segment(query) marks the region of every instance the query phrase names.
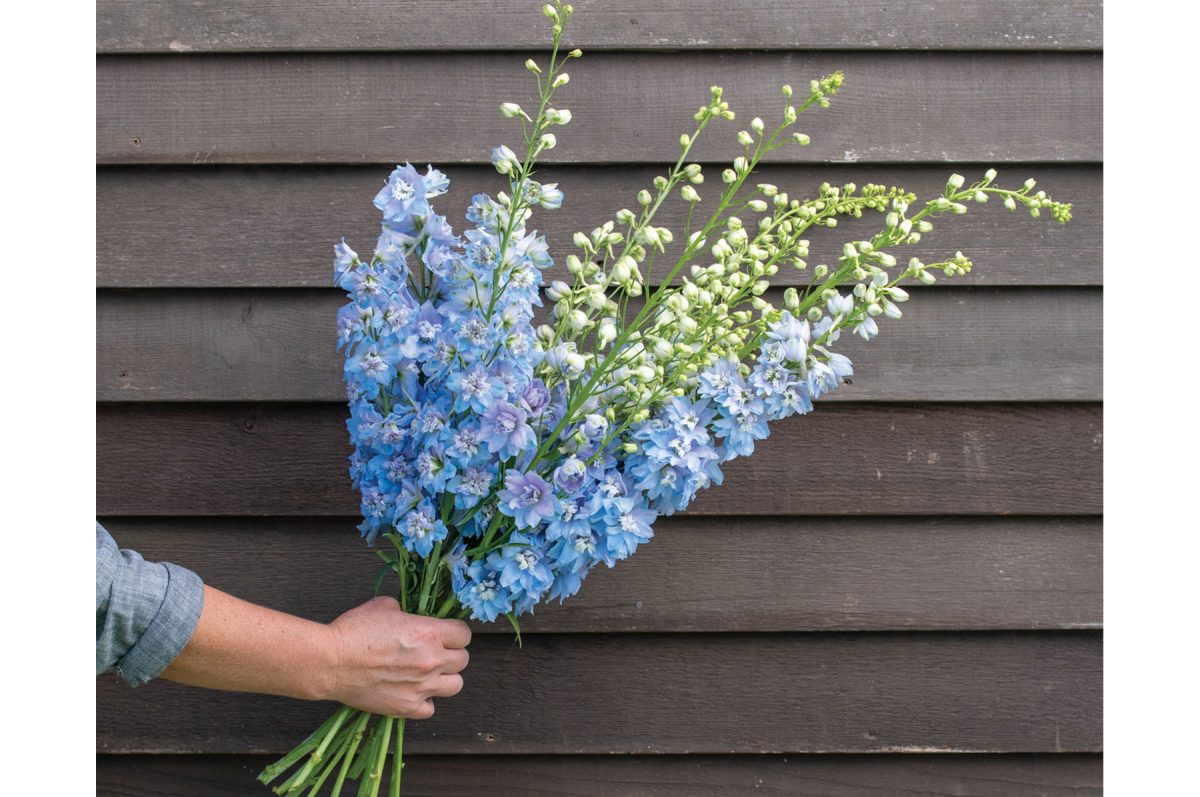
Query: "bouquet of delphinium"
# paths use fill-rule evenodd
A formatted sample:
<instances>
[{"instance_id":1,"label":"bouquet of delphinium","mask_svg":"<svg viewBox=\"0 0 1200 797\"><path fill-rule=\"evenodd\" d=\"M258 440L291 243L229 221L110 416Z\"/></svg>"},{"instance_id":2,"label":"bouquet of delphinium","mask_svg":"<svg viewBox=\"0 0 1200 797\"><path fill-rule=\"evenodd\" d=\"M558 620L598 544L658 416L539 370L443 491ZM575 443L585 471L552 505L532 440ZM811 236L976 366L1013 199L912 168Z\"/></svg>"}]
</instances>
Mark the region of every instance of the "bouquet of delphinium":
<instances>
[{"instance_id":1,"label":"bouquet of delphinium","mask_svg":"<svg viewBox=\"0 0 1200 797\"><path fill-rule=\"evenodd\" d=\"M800 113L829 103L843 83L841 72L813 81L800 93L784 85L781 122L771 128L758 117L736 135L741 151L701 201L704 172L688 155L708 126L736 118L717 86L695 115L695 128L679 137L679 160L626 208L576 239L564 263L574 280L543 285L542 272L553 262L544 238L527 227L534 208L554 210L564 202L560 186L534 180L538 156L557 145L554 129L569 123L572 114L554 103L580 50L560 54L559 43L573 8L557 1L543 8L552 25L553 48L547 63L525 62L538 86L536 111L505 101L499 112L521 124L524 152L496 146L490 160L509 185L495 196L476 195L466 212L470 227L460 237L429 202L447 190L448 178L434 168L398 167L373 200L384 219L374 254L365 260L343 242L336 246L335 279L351 298L337 316L350 408L351 476L362 495L362 534L370 544L385 540L383 575L396 574L401 608L421 615L512 621L541 602L574 596L592 568L624 559L652 537L655 518L684 509L699 490L722 482L722 464L751 453L775 421L804 412L853 373L850 360L831 350L842 334L876 337L883 319L898 319L908 295L899 283L965 274L973 264L960 253L940 263L899 262L892 249L919 241L939 215L966 213L970 204L995 200L1066 223L1071 209L1027 182L1016 191L996 186L994 170L972 184L952 174L942 194L925 202L897 187L824 185L809 199L751 179L763 156L781 146L808 144L807 135L791 131ZM276 792L317 794L328 781L335 795L357 780L360 794L400 793L404 721L343 707L297 748L262 774L267 783L292 770ZM807 265L807 231L877 211L883 226L872 238L845 243L836 265ZM771 279L782 267L810 273L808 288L784 290L780 308L765 298ZM677 233L654 222L667 200L686 203L686 224ZM534 321L544 295L552 305L542 324Z\"/></svg>"}]
</instances>

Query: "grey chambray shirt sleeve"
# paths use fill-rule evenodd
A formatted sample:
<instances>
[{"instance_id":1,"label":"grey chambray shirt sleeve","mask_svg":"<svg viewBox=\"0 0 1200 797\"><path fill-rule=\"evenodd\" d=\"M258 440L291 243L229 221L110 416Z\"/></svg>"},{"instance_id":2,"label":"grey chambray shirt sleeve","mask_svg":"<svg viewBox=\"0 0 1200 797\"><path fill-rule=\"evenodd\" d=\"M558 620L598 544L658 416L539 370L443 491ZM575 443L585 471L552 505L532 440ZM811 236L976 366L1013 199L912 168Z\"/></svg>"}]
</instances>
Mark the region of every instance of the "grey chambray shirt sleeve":
<instances>
[{"instance_id":1,"label":"grey chambray shirt sleeve","mask_svg":"<svg viewBox=\"0 0 1200 797\"><path fill-rule=\"evenodd\" d=\"M97 675L114 670L132 686L142 684L157 676L177 657L191 637L203 608L204 584L194 572L170 563L147 563L136 551L119 549L111 535L97 522L96 533L96 616L97 630L96 653Z\"/></svg>"}]
</instances>

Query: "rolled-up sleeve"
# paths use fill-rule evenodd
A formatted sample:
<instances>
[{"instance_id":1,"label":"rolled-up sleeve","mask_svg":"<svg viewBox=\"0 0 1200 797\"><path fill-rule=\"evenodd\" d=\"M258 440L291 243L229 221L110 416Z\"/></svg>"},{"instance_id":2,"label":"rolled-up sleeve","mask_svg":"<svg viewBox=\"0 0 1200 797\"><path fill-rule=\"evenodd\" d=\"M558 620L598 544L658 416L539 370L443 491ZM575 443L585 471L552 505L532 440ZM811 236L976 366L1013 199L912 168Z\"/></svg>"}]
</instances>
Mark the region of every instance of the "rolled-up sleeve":
<instances>
[{"instance_id":1,"label":"rolled-up sleeve","mask_svg":"<svg viewBox=\"0 0 1200 797\"><path fill-rule=\"evenodd\" d=\"M96 565L97 675L114 670L131 685L139 685L157 676L178 656L193 634L203 607L204 588L201 579L190 570L173 564L147 562L135 551L119 549L111 535L97 522Z\"/></svg>"}]
</instances>

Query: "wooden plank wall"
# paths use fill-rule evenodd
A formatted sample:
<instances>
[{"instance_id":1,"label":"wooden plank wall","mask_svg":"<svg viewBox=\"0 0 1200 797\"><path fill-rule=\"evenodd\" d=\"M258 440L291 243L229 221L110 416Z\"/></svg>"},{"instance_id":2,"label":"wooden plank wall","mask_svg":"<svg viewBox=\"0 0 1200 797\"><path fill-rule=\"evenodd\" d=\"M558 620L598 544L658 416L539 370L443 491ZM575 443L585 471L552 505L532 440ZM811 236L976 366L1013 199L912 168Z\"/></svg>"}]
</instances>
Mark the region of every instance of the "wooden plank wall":
<instances>
[{"instance_id":1,"label":"wooden plank wall","mask_svg":"<svg viewBox=\"0 0 1200 797\"><path fill-rule=\"evenodd\" d=\"M973 175L992 165L1013 183L1033 175L1057 196L1074 201L1076 221L1065 229L984 207L940 227L917 248L926 257L961 248L978 264L970 278L917 290L905 316L872 345L849 345L859 377L810 417L785 422L754 457L731 464L725 487L706 493L687 514L660 522L658 539L635 559L594 575L577 599L532 618L522 651L501 628L480 628L464 693L412 731L406 789L413 794L730 795L1081 795L1101 792L1101 8L1098 0L865 0L849 4L692 0L622 3L580 0L570 43L586 48L566 95L574 116L545 172L568 190L564 210L538 217L561 258L573 232L607 218L674 155L675 139L712 82L721 84L741 117L777 112L777 88L844 67L849 83L832 109L803 120L813 147L783 150L764 175L798 195L822 181L891 182L928 195L954 170ZM499 186L486 164L488 148L513 138L494 104L528 96L522 59L543 46L537 2L199 0L189 3L98 2L98 513L125 547L192 567L215 587L324 621L369 596L375 558L356 541L332 315L341 299L328 285L330 246L341 235L369 250L375 225L370 193L397 159L437 163L455 180L447 215L473 193ZM262 794L252 775L305 732L327 707L154 684L133 691L109 677L98 679L99 794ZM813 236L814 253L833 253L866 222ZM732 133L702 143L697 157L715 163L731 150Z\"/></svg>"}]
</instances>

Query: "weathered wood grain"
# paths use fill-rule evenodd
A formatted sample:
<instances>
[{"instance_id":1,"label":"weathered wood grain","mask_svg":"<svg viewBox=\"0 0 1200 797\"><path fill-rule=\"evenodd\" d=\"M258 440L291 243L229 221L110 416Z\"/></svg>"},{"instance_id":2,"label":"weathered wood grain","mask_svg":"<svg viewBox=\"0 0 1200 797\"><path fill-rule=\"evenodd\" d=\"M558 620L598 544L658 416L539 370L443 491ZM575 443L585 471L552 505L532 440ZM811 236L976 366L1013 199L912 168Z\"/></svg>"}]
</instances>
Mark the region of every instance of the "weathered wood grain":
<instances>
[{"instance_id":1,"label":"weathered wood grain","mask_svg":"<svg viewBox=\"0 0 1200 797\"><path fill-rule=\"evenodd\" d=\"M1102 761L1098 755L1080 754L1034 755L907 755L673 756L410 756L404 771L405 797L438 797L485 794L494 797L728 797L772 795L779 797L876 797L880 795L1002 797L1098 797L1102 792ZM262 797L264 790L255 777L273 758L265 756L100 755L97 762L97 793L102 797L144 797L147 793L167 797L211 797L214 793L234 797Z\"/></svg>"},{"instance_id":2,"label":"weathered wood grain","mask_svg":"<svg viewBox=\"0 0 1200 797\"><path fill-rule=\"evenodd\" d=\"M346 298L339 290L101 292L97 308L97 390L101 401L345 401L341 355L336 349L335 314ZM1099 400L1102 394L1102 294L1094 289L997 290L915 291L900 322L884 322L882 335L870 342L845 334L837 347L855 362L855 381L832 394L829 400L942 401L1034 400Z\"/></svg>"},{"instance_id":3,"label":"weathered wood grain","mask_svg":"<svg viewBox=\"0 0 1200 797\"><path fill-rule=\"evenodd\" d=\"M572 68L572 82L560 101L576 115L546 162L674 162L679 133L693 129L691 116L714 82L722 85L740 120L758 115L773 121L782 114L781 83L804 85L812 78L844 68L848 83L831 110L803 114L799 128L813 137L811 148L785 147L770 157L787 161L1097 161L1101 156L1101 57L1095 54L839 53L761 53L595 54ZM102 163L375 162L409 159L415 162L485 162L493 145L514 141L520 132L495 109L500 100L526 101L531 89L521 54L464 54L444 55L342 53L295 55L129 56L101 57L97 65L97 159ZM738 151L731 125L718 125L699 140L692 154L697 160L727 160Z\"/></svg>"},{"instance_id":4,"label":"weathered wood grain","mask_svg":"<svg viewBox=\"0 0 1200 797\"><path fill-rule=\"evenodd\" d=\"M551 604L522 620L522 632L604 633L608 632L888 630L975 630L1099 628L1102 620L1102 535L1099 519L858 518L703 518L682 516L659 520L655 540L617 568L594 570L582 591L562 606ZM197 571L208 583L246 599L325 622L370 597L380 561L358 538L355 518L278 519L119 518L103 521L122 547L133 548L150 560L172 561ZM508 625L480 625L477 631L511 634Z\"/></svg>"},{"instance_id":5,"label":"weathered wood grain","mask_svg":"<svg viewBox=\"0 0 1200 797\"><path fill-rule=\"evenodd\" d=\"M331 284L331 246L343 236L362 253L371 251L379 230L379 216L370 201L390 170L387 165L330 167L103 167L97 174L97 279L100 287L323 287ZM933 263L960 248L978 264L971 275L937 285L1098 285L1102 280L1103 173L1098 167L1021 166L1002 169L1000 183L1017 186L1030 176L1055 197L1075 204L1073 221L1066 226L1009 213L996 204L974 209L966 218L948 219L907 252ZM549 167L538 172L540 180L560 183L568 194L562 210L536 214L533 226L543 231L559 264L573 250L572 235L577 230L590 230L636 200L634 195L667 167L612 166L604 167ZM918 166L804 166L772 164L762 170L761 181L777 184L794 195L814 195L820 183L892 183L927 198L939 195L952 170L974 177L984 170L974 165ZM464 165L450 168L451 192L435 203L457 229L463 228L465 209L474 193L499 191L504 184L490 167ZM811 263L833 262L845 240L866 237L878 228L880 217L843 221L836 229L813 229ZM682 239L687 208L679 200L666 203L658 218ZM777 285L803 284L808 275L788 268L776 276ZM562 265L548 271L548 279L567 277Z\"/></svg>"},{"instance_id":6,"label":"weathered wood grain","mask_svg":"<svg viewBox=\"0 0 1200 797\"><path fill-rule=\"evenodd\" d=\"M961 634L865 634L531 635L520 649L510 638L488 634L473 640L465 690L429 721L414 723L405 749L414 753L634 753L969 752L1098 752L1101 745L1101 638L1098 632L1072 632ZM133 690L108 675L97 684L98 748L99 752L281 752L309 733L332 707L263 696L214 692L157 681Z\"/></svg>"},{"instance_id":7,"label":"weathered wood grain","mask_svg":"<svg viewBox=\"0 0 1200 797\"><path fill-rule=\"evenodd\" d=\"M878 515L983 514L1098 514L1101 507L1102 434L1101 407L1089 404L968 405L858 405L830 403L809 415L780 421L770 439L759 442L754 455L729 462L724 486L701 493L688 513L705 515L856 514ZM344 405L245 405L101 404L97 420L97 513L106 515L353 515L359 504L345 471L348 452Z\"/></svg>"},{"instance_id":8,"label":"weathered wood grain","mask_svg":"<svg viewBox=\"0 0 1200 797\"><path fill-rule=\"evenodd\" d=\"M658 0L628 3L579 0L565 39L567 46L596 49L727 48L782 49L1099 49L1102 38L1100 0L1066 0L1052 4L1028 0L870 0L847 4L794 5L746 0ZM97 11L97 50L104 53L278 50L369 50L442 51L541 47L548 40L548 26L537 3L418 0L401 5L385 0L368 0L350 4L328 0L307 0L302 4L278 0L197 0L187 3L146 3L135 0L100 0Z\"/></svg>"}]
</instances>

